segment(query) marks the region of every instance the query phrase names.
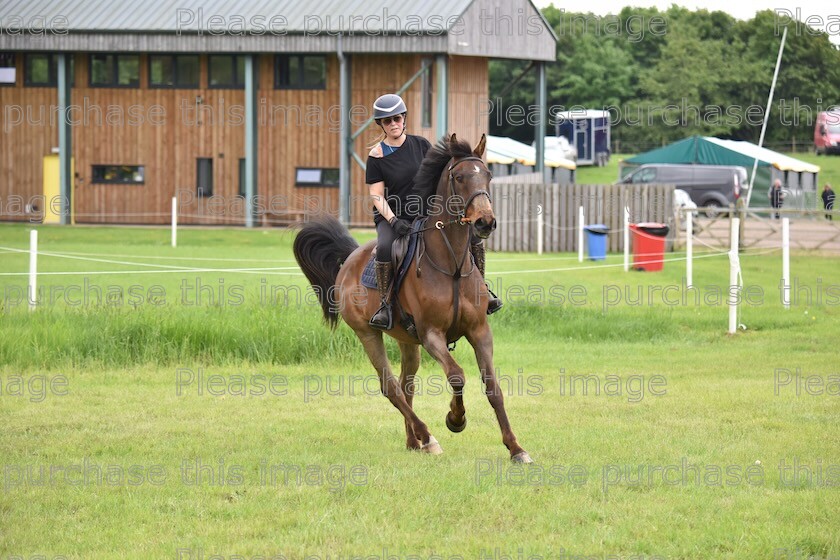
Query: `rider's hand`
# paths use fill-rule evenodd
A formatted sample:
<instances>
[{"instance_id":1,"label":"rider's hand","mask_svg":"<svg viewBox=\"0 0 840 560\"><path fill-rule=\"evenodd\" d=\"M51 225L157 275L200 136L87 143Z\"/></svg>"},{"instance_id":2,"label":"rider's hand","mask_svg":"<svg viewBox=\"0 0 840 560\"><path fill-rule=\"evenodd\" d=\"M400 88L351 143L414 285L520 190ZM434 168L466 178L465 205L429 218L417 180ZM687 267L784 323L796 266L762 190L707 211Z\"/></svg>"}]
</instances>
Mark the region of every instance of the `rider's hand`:
<instances>
[{"instance_id":1,"label":"rider's hand","mask_svg":"<svg viewBox=\"0 0 840 560\"><path fill-rule=\"evenodd\" d=\"M411 226L409 222L405 220L397 218L395 215L389 222L396 233L400 238L406 235L411 231Z\"/></svg>"}]
</instances>

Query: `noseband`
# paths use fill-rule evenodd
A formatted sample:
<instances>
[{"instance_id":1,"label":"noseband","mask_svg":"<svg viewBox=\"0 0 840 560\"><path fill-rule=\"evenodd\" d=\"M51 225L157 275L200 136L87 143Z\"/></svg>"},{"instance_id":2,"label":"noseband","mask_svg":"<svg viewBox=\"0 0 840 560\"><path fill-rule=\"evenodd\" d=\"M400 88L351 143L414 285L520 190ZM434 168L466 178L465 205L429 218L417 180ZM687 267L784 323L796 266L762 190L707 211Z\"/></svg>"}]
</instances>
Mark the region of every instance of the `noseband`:
<instances>
[{"instance_id":1,"label":"noseband","mask_svg":"<svg viewBox=\"0 0 840 560\"><path fill-rule=\"evenodd\" d=\"M466 218L466 212L472 202L479 196L486 196L491 203L493 202L488 191L482 189L474 192L467 198L460 213L457 217L459 224L470 223ZM458 196L455 190L454 179L454 169L463 162L472 161L480 161L484 167L484 162L481 157L470 156L453 162L448 169L449 177L448 181L452 198Z\"/></svg>"}]
</instances>

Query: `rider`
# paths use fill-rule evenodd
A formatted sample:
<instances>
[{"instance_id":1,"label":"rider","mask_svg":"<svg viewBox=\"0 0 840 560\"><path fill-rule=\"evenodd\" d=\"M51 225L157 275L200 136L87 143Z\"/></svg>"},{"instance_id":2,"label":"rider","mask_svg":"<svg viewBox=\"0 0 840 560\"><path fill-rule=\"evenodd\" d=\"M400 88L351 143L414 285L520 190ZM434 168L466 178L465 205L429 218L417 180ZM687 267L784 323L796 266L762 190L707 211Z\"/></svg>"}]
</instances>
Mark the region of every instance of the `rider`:
<instances>
[{"instance_id":1,"label":"rider","mask_svg":"<svg viewBox=\"0 0 840 560\"><path fill-rule=\"evenodd\" d=\"M391 306L388 296L393 274L391 259L391 249L394 240L409 233L412 216L409 212L414 178L426 153L431 146L425 138L405 133L407 109L402 98L395 94L386 94L377 98L373 105L373 115L376 123L383 131L385 138L374 146L370 151L366 167L366 179L374 207L374 221L377 232L377 245L375 266L377 285L381 300L381 306L368 323L373 327L384 330L392 329L392 317ZM484 244L471 242L471 250L477 266L484 278L485 260ZM488 314L495 312L502 306L502 302L492 294L488 306Z\"/></svg>"},{"instance_id":2,"label":"rider","mask_svg":"<svg viewBox=\"0 0 840 560\"><path fill-rule=\"evenodd\" d=\"M377 232L377 246L375 267L377 284L382 304L369 322L372 327L388 330L392 327L392 315L388 294L393 275L391 256L392 244L396 238L406 235L410 230L411 217L407 211L407 200L413 188L413 180L427 151L431 146L428 140L420 136L405 134L407 109L402 98L395 94L386 94L377 98L373 105L373 115L376 123L386 136L371 149L366 165L366 179L374 205L374 221Z\"/></svg>"}]
</instances>

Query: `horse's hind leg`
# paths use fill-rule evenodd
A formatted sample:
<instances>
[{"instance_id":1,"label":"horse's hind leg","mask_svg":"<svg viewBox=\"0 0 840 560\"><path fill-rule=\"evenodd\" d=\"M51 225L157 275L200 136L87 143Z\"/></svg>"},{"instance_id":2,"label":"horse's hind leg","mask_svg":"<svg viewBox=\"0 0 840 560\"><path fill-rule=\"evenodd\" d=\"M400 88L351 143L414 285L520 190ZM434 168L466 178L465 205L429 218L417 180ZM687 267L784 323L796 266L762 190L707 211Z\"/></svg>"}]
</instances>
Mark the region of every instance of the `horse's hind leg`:
<instances>
[{"instance_id":1,"label":"horse's hind leg","mask_svg":"<svg viewBox=\"0 0 840 560\"><path fill-rule=\"evenodd\" d=\"M467 337L474 350L479 368L485 388L485 392L490 403L496 414L501 431L504 445L508 448L512 460L516 462L527 463L533 462L528 454L519 444L511 428L505 409L503 395L497 381L493 364L493 346L492 333L486 323L478 332L468 333Z\"/></svg>"},{"instance_id":2,"label":"horse's hind leg","mask_svg":"<svg viewBox=\"0 0 840 560\"><path fill-rule=\"evenodd\" d=\"M413 411L413 398L415 393L414 378L420 364L420 350L419 346L409 343L399 343L401 354L401 367L400 384L405 399L409 406ZM415 433L411 422L405 418L406 435L407 439L407 448L412 449L419 449L422 445Z\"/></svg>"},{"instance_id":3,"label":"horse's hind leg","mask_svg":"<svg viewBox=\"0 0 840 560\"><path fill-rule=\"evenodd\" d=\"M446 338L443 333L429 330L423 336L423 344L426 349L438 362L443 368L448 381L453 391L453 397L450 404L450 411L446 417L446 424L450 431L457 432L462 432L466 425L465 409L463 401L463 390L465 382L465 376L463 370L452 357L448 350Z\"/></svg>"},{"instance_id":4,"label":"horse's hind leg","mask_svg":"<svg viewBox=\"0 0 840 560\"><path fill-rule=\"evenodd\" d=\"M407 424L411 426L416 437L422 442L421 449L427 453L440 454L442 450L437 441L431 435L426 424L419 419L408 403L397 379L393 376L387 356L381 332L370 329L356 332L364 347L372 364L379 375L381 391L389 400L403 415Z\"/></svg>"}]
</instances>

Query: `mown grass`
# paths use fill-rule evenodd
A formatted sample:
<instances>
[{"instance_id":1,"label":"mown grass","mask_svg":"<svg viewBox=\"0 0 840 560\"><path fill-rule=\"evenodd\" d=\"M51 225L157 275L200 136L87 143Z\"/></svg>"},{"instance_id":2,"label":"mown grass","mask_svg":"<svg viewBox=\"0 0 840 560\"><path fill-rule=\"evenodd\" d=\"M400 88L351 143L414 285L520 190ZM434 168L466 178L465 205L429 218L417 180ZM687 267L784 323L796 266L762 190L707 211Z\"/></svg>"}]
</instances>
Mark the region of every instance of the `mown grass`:
<instances>
[{"instance_id":1,"label":"mown grass","mask_svg":"<svg viewBox=\"0 0 840 560\"><path fill-rule=\"evenodd\" d=\"M7 297L0 318L0 401L2 474L0 500L0 556L104 558L279 556L290 558L363 556L509 558L545 557L782 558L829 557L840 553L836 521L840 508L840 445L836 436L839 397L826 392L838 370L835 348L840 335L840 261L832 256L794 255L791 272L813 297L801 289L790 311L778 304L779 254L742 256L744 284L764 292L740 312L747 331L726 335L727 256L697 259L694 276L704 302L669 305L654 288L680 285L685 264L671 261L662 273L624 273L620 267L584 268L568 255L490 254L488 275L507 305L493 318L495 361L514 431L538 463L520 472L509 464L493 412L482 393L470 347L462 341L453 354L469 374L465 396L469 425L463 434L448 433L443 422L450 396L438 366L425 356L419 375L415 408L446 450L439 458L405 451L403 421L381 394L363 351L345 325L332 334L322 323L317 305L293 300L305 281L292 270L119 275L43 276L41 285L65 288L86 278L91 286L160 286L167 297L160 304L73 306L60 301L31 313ZM106 260L211 267L292 267L289 232L184 229L178 249L169 248L167 230L130 228L39 228L42 251L129 255ZM182 301L181 281L242 288L242 303ZM149 268L41 256L41 271L139 270ZM66 468L87 465L92 471L112 466L112 483L61 477ZM0 225L0 247L26 247L27 227ZM810 395L803 383L779 385L774 378L796 370L822 384L822 395ZM666 465L682 471L685 464L701 470L699 483L691 473L674 485L660 475ZM26 271L26 255L0 254L0 272ZM309 472L308 476L263 480L265 466ZM26 382L66 379L67 395L60 396ZM261 302L261 280L293 299ZM133 466L144 475L157 468L158 480L117 478ZM273 379L277 394L242 396ZM3 295L26 278L1 276ZM797 481L779 468L795 461L800 467ZM586 477L573 484L565 476L574 464ZM580 304L558 301L575 286ZM588 376L593 386L571 385L571 376ZM57 469L53 482L39 477L41 467ZM250 259L246 261L185 261L192 258ZM14 394L14 379L24 380L20 397ZM218 375L215 397L207 380Z\"/></svg>"}]
</instances>

